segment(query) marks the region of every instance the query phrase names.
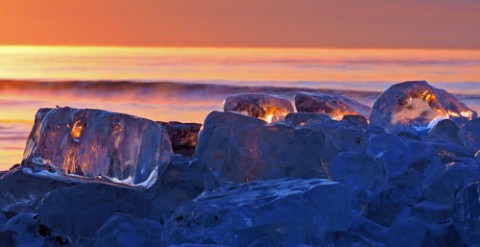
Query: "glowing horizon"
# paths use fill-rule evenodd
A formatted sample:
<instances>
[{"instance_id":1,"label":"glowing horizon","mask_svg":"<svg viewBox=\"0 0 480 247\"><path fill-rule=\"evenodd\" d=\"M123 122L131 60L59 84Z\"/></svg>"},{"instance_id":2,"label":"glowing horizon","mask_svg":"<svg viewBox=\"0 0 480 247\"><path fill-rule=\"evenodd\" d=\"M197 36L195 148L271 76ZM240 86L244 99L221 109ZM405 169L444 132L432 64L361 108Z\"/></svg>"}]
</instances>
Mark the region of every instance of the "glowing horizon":
<instances>
[{"instance_id":1,"label":"glowing horizon","mask_svg":"<svg viewBox=\"0 0 480 247\"><path fill-rule=\"evenodd\" d=\"M193 0L145 0L140 2L128 0L110 0L71 2L56 0L39 1L31 0L12 1L0 0L0 44L134 46L219 47L316 47L365 48L411 48L480 49L480 33L475 31L480 20L480 4L472 0L460 0L456 1L440 0L432 2L428 0L386 1L364 0L328 1L302 0L297 1L279 0L256 1L252 0L210 0L201 2Z\"/></svg>"}]
</instances>

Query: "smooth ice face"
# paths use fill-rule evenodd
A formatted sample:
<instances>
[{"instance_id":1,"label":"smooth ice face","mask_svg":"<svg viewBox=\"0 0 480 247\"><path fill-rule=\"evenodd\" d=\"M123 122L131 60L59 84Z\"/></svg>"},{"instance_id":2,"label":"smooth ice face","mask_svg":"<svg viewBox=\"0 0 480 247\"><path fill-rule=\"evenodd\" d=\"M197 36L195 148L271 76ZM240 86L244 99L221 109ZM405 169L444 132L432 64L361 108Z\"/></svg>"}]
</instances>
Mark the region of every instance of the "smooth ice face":
<instances>
[{"instance_id":1,"label":"smooth ice face","mask_svg":"<svg viewBox=\"0 0 480 247\"><path fill-rule=\"evenodd\" d=\"M385 183L388 179L384 164L378 160L374 158L364 154L352 152L344 152L335 157L328 166L330 174L333 180L341 183L353 190L366 190L373 189Z\"/></svg>"},{"instance_id":2,"label":"smooth ice face","mask_svg":"<svg viewBox=\"0 0 480 247\"><path fill-rule=\"evenodd\" d=\"M65 107L53 109L40 109L36 115L35 123L27 143L22 163L25 171L36 175L53 177L59 179L82 180L148 188L155 183L159 167L165 166L168 162L172 153L171 142L165 129L160 125L150 120L119 113L88 109L77 109Z\"/></svg>"},{"instance_id":3,"label":"smooth ice face","mask_svg":"<svg viewBox=\"0 0 480 247\"><path fill-rule=\"evenodd\" d=\"M324 134L307 129L295 128L282 123L278 123L267 125L264 121L234 113L226 112L212 112L207 117L200 133L195 153L195 157L199 163L210 168L220 180L241 182L260 179L268 179L286 177L326 177L322 164L324 156L323 151L325 138Z\"/></svg>"},{"instance_id":4,"label":"smooth ice face","mask_svg":"<svg viewBox=\"0 0 480 247\"><path fill-rule=\"evenodd\" d=\"M455 228L458 233L468 246L478 246L480 243L480 180L464 188L462 191L458 192L455 201L452 218Z\"/></svg>"},{"instance_id":5,"label":"smooth ice face","mask_svg":"<svg viewBox=\"0 0 480 247\"><path fill-rule=\"evenodd\" d=\"M480 118L469 121L464 125L462 127L459 132L459 136L461 141L464 145L466 147L474 151L475 152L479 152L480 150Z\"/></svg>"},{"instance_id":6,"label":"smooth ice face","mask_svg":"<svg viewBox=\"0 0 480 247\"><path fill-rule=\"evenodd\" d=\"M293 107L289 100L279 96L267 94L240 94L227 97L224 103L224 111L238 112L245 115L262 119L269 123L271 122L284 121L286 115L290 113L294 112Z\"/></svg>"},{"instance_id":7,"label":"smooth ice face","mask_svg":"<svg viewBox=\"0 0 480 247\"><path fill-rule=\"evenodd\" d=\"M412 160L412 152L410 148L399 138L393 135L389 134L381 134L374 137L368 142L367 147L367 154L373 157L375 157L381 160L386 164L388 173L391 177L399 174L405 171L409 166Z\"/></svg>"},{"instance_id":8,"label":"smooth ice face","mask_svg":"<svg viewBox=\"0 0 480 247\"><path fill-rule=\"evenodd\" d=\"M300 112L294 112L296 113L291 113L286 116L285 119L285 123L293 127L302 126L303 126L310 120L316 120L321 121L328 120L332 119L327 115L323 114L312 113Z\"/></svg>"},{"instance_id":9,"label":"smooth ice face","mask_svg":"<svg viewBox=\"0 0 480 247\"><path fill-rule=\"evenodd\" d=\"M440 121L431 129L430 130L428 134L428 139L432 140L445 141L456 143L461 143L461 142L459 138L459 132L460 128L459 127L456 123L449 119L445 119Z\"/></svg>"},{"instance_id":10,"label":"smooth ice face","mask_svg":"<svg viewBox=\"0 0 480 247\"><path fill-rule=\"evenodd\" d=\"M370 124L377 125L382 127L389 131L399 131L410 128L421 129L425 129L433 127L435 123L442 119L449 118L456 122L463 122L477 117L477 113L469 108L459 101L453 96L444 90L435 88L424 81L411 81L393 85L380 95L375 102L370 117Z\"/></svg>"},{"instance_id":11,"label":"smooth ice face","mask_svg":"<svg viewBox=\"0 0 480 247\"><path fill-rule=\"evenodd\" d=\"M281 179L229 184L223 186L202 194L191 202L186 203L179 207L166 224L164 234L167 245L178 244L186 242L193 243L208 243L216 245L239 246L270 246L272 242L277 246L298 246L302 244L308 244L319 247L326 233L346 230L349 226L351 221L351 214L346 187L338 183L323 179L303 179L283 178Z\"/></svg>"},{"instance_id":12,"label":"smooth ice face","mask_svg":"<svg viewBox=\"0 0 480 247\"><path fill-rule=\"evenodd\" d=\"M295 102L296 108L298 112L302 112L321 113L326 114L335 119L340 120L342 119L344 115L361 115L367 117L369 116L371 111L370 107L362 104L353 99L343 95L335 95L319 93L314 93L300 92L295 95Z\"/></svg>"}]
</instances>

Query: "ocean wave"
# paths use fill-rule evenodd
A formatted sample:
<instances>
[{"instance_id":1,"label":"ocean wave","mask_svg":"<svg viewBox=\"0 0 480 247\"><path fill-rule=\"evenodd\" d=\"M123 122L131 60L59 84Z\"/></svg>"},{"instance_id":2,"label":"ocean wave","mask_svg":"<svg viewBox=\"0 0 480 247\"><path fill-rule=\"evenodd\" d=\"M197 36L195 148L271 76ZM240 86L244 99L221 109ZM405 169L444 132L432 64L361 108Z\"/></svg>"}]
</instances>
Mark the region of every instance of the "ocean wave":
<instances>
[{"instance_id":1,"label":"ocean wave","mask_svg":"<svg viewBox=\"0 0 480 247\"><path fill-rule=\"evenodd\" d=\"M271 93L284 95L293 94L299 91L320 92L335 94L342 94L364 96L378 95L379 91L350 90L325 88L284 87L264 86L239 86L211 83L191 83L169 82L122 81L102 81L46 81L24 80L0 80L0 92L5 94L11 92L26 92L31 91L56 92L60 91L83 92L89 92L97 94L120 94L125 92L143 94L163 94L167 93L174 96L183 95L192 95L200 97L207 97L210 95L221 95L241 93ZM321 83L316 84L321 86Z\"/></svg>"},{"instance_id":2,"label":"ocean wave","mask_svg":"<svg viewBox=\"0 0 480 247\"><path fill-rule=\"evenodd\" d=\"M86 81L46 81L24 80L0 80L0 92L2 99L13 104L17 99L24 104L38 105L38 101L67 103L72 102L88 103L93 102L115 102L121 104L141 104L145 107L149 107L148 104L174 104L186 107L198 107L211 106L220 103L227 95L243 93L267 93L280 95L293 100L295 93L300 91L329 93L330 94L343 94L356 99L363 103L371 105L379 94L393 83L378 82L364 83L353 82L349 83L321 82L298 82L299 87L283 86L262 86L246 85L236 82L221 81L196 83L152 81L134 81L124 80L120 81L108 80ZM445 89L456 95L459 99L476 108L480 105L480 94L471 88L478 87L479 83L473 82L464 82L462 83L432 83L432 85ZM362 85L367 83L369 86ZM452 92L451 88L456 89Z\"/></svg>"}]
</instances>

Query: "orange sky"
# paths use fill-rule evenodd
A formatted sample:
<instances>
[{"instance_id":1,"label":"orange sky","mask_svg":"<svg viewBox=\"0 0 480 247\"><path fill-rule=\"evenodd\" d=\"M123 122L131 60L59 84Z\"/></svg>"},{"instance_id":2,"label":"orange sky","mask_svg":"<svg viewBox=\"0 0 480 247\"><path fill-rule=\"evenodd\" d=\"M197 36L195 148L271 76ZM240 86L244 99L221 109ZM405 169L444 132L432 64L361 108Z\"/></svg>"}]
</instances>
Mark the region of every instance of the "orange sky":
<instances>
[{"instance_id":1,"label":"orange sky","mask_svg":"<svg viewBox=\"0 0 480 247\"><path fill-rule=\"evenodd\" d=\"M431 48L480 49L480 2L476 0L405 0L401 1L387 0L344 0L340 1L312 0L205 0L88 0L76 1L54 0L0 0L0 44L85 45L153 46L242 46L290 47L399 48Z\"/></svg>"}]
</instances>

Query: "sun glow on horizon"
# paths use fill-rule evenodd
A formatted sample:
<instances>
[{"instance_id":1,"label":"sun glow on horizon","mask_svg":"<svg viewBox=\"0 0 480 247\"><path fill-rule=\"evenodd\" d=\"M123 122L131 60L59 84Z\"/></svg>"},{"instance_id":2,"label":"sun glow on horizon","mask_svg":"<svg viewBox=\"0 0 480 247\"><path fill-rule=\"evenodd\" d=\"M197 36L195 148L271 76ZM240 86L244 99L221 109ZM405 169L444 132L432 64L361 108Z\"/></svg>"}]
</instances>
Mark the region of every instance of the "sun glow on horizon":
<instances>
[{"instance_id":1,"label":"sun glow on horizon","mask_svg":"<svg viewBox=\"0 0 480 247\"><path fill-rule=\"evenodd\" d=\"M435 82L474 82L480 80L480 50L430 50L408 49L356 49L302 48L255 48L143 47L63 46L0 46L0 79L26 79L59 81L64 80L143 80L187 82L196 81L225 82L233 80L248 82L264 81L277 83L322 81L329 82L396 82L419 79Z\"/></svg>"}]
</instances>

